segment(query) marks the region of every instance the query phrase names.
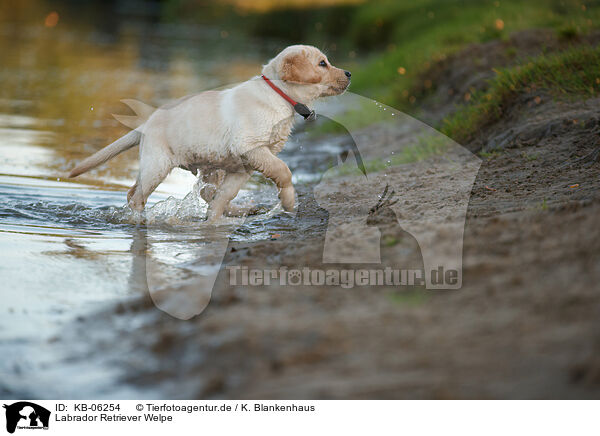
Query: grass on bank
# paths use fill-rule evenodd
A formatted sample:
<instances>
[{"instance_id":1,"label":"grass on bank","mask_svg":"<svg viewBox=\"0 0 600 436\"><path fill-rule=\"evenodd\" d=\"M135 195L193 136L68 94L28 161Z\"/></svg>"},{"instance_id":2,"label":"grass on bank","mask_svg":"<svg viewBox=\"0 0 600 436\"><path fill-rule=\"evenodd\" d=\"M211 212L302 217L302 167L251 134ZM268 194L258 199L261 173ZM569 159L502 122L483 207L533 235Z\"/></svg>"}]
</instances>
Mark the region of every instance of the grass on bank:
<instances>
[{"instance_id":1,"label":"grass on bank","mask_svg":"<svg viewBox=\"0 0 600 436\"><path fill-rule=\"evenodd\" d=\"M391 167L422 161L434 156L443 154L448 148L451 143L449 139L440 134L432 135L427 134L416 138L415 143L404 147L394 154L385 158L380 158L370 159L363 161L365 171L367 175L385 170ZM357 165L355 159L351 159L345 163L331 169L328 173L325 178L332 178L346 176L356 176L363 177L363 174Z\"/></svg>"},{"instance_id":2,"label":"grass on bank","mask_svg":"<svg viewBox=\"0 0 600 436\"><path fill-rule=\"evenodd\" d=\"M460 143L468 142L482 128L501 119L515 98L520 94L537 92L561 98L591 97L600 94L600 47L585 46L552 55L543 55L533 59L526 63L509 69L497 70L497 75L490 81L487 89L473 95L469 103L463 105L443 122L442 132ZM534 101L541 102L538 96Z\"/></svg>"},{"instance_id":3,"label":"grass on bank","mask_svg":"<svg viewBox=\"0 0 600 436\"><path fill-rule=\"evenodd\" d=\"M198 22L217 23L226 32L238 31L263 40L281 41L280 47L293 43L307 43L323 48L335 64L353 71L352 91L402 110L409 111L419 103L411 92L421 80L422 73L431 63L442 59L468 44L502 38L515 31L532 28L552 28L563 38L570 38L587 32L600 24L600 4L575 0L374 0L356 3L318 6L313 1L307 7L286 7L286 3L264 0L260 12L232 8L230 1L199 3L195 0L165 0L163 20L183 19Z\"/></svg>"},{"instance_id":4,"label":"grass on bank","mask_svg":"<svg viewBox=\"0 0 600 436\"><path fill-rule=\"evenodd\" d=\"M428 69L432 62L439 61L468 44L506 37L514 31L531 28L552 28L560 35L566 38L587 32L600 22L600 6L585 5L582 1L566 0L521 1L507 0L496 1L480 0L420 0L408 2L375 1L366 3L356 16L356 21L349 31L356 41L372 49L377 39L384 42L385 48L364 65L360 65L353 77L353 91L364 94L398 108L410 111L410 107L419 103L411 92L418 83L423 72ZM374 32L370 29L369 23L374 23L379 30ZM358 33L364 34L359 39Z\"/></svg>"},{"instance_id":5,"label":"grass on bank","mask_svg":"<svg viewBox=\"0 0 600 436\"><path fill-rule=\"evenodd\" d=\"M258 15L248 16L250 31L257 35L313 44L325 50L334 63L353 70L352 91L402 110L408 111L419 103L411 91L419 86L422 75L432 64L463 48L468 44L506 38L511 32L533 28L553 28L560 38L572 38L596 28L600 22L600 5L578 0L534 0L525 2L518 0L373 0L354 5L300 9L278 9Z\"/></svg>"}]
</instances>

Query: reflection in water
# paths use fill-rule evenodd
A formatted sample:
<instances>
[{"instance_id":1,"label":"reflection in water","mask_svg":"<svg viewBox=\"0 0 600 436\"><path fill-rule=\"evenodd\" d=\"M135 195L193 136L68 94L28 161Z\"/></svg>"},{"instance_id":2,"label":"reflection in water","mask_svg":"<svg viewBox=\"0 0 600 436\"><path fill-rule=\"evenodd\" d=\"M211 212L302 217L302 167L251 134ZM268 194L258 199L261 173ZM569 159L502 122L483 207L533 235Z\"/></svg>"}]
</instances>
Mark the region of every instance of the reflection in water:
<instances>
[{"instance_id":1,"label":"reflection in water","mask_svg":"<svg viewBox=\"0 0 600 436\"><path fill-rule=\"evenodd\" d=\"M156 15L140 17L113 14L114 5L103 3L89 3L93 20L81 22L86 10L80 10L76 20L65 14L55 27L45 27L42 19L27 20L27 14L37 11L52 10L57 4L49 5L39 1L28 0L23 2L11 2L0 10L0 127L2 131L0 138L4 168L13 167L11 171L1 171L10 174L22 174L25 164L16 160L16 152L7 150L8 146L23 142L50 150L53 154L35 165L35 170L44 173L51 171L61 175L77 160L127 132L110 114L130 112L119 100L126 98L134 98L156 106L185 95L245 79L258 72L270 44L258 44L250 39L232 35L222 39L220 29L203 26L176 26L159 23ZM132 178L136 153L129 153L89 176L90 180L119 180ZM28 130L26 135L17 130L24 128Z\"/></svg>"},{"instance_id":2,"label":"reflection in water","mask_svg":"<svg viewBox=\"0 0 600 436\"><path fill-rule=\"evenodd\" d=\"M63 179L75 160L80 160L126 133L126 129L111 114L132 114L119 100L127 98L141 100L155 107L184 95L246 79L260 71L260 65L277 51L270 42L257 42L231 34L223 38L219 28L163 25L152 19L101 19L102 10L94 12L93 26L82 20L71 26L68 16L60 11L56 26L45 26L43 19L21 20L30 10L52 10L44 1L8 1L0 7L0 225L0 298L6 311L0 319L0 354L7 357L0 362L0 379L8 379L4 375L39 369L32 361L31 350L45 345L44 359L55 360L51 339L78 316L116 301L147 294L159 308L183 320L200 312L207 303L229 241L268 240L272 234L302 225L275 209L257 218L229 222L218 228L208 228L201 220L207 209L195 191L185 197L197 180L188 173L174 171L151 197L143 226L125 205L125 194L136 173L137 152L130 150L76 183ZM337 155L344 143L311 140L301 131L289 141L282 155L294 173L294 183L320 180L328 156ZM247 204L252 201L268 210L278 202L276 189L260 177L253 177L236 201ZM312 213L319 208L311 197L309 206ZM307 203L300 201L299 217ZM54 382L65 374L52 374ZM6 386L0 384L0 394Z\"/></svg>"},{"instance_id":3,"label":"reflection in water","mask_svg":"<svg viewBox=\"0 0 600 436\"><path fill-rule=\"evenodd\" d=\"M178 319L187 320L201 313L209 304L216 279L221 267L221 263L228 245L230 233L236 229L234 225L216 227L204 225L200 228L202 239L195 239L188 233L162 235L157 233L156 229L136 232L131 251L136 252L130 276L130 285L143 292L147 292L156 307Z\"/></svg>"},{"instance_id":4,"label":"reflection in water","mask_svg":"<svg viewBox=\"0 0 600 436\"><path fill-rule=\"evenodd\" d=\"M76 184L64 179L73 162L91 154L127 131L111 114L129 114L129 109L119 100L134 98L155 106L191 93L242 80L258 72L273 44L255 41L231 34L224 40L218 27L196 26L192 27L161 24L153 16L135 17L135 11L114 12L114 2L77 2L77 16L68 16L65 4L35 0L3 0L0 5L0 197L0 299L4 308L0 321L0 379L19 371L35 370L31 354L79 314L98 309L100 305L133 296L146 289L132 271L138 271L140 236L145 230L137 225L125 203L126 186L130 186L136 172L137 152L123 154ZM150 199L150 222L161 223L151 238L153 253L164 259L169 238L192 242L199 234L198 221L203 215L203 203L183 198L197 180L189 174L175 172ZM259 201L272 205L276 194L270 186L255 182L250 188L265 191ZM54 26L45 26L44 17L55 9L58 16ZM52 348L49 344L43 355L52 360Z\"/></svg>"}]
</instances>

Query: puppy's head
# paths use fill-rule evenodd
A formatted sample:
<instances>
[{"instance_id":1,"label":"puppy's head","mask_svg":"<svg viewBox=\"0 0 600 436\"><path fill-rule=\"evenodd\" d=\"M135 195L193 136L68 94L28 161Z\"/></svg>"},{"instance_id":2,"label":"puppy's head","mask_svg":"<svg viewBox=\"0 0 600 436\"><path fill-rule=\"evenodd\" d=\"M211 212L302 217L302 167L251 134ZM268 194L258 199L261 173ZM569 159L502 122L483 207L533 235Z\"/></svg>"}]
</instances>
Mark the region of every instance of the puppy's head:
<instances>
[{"instance_id":1,"label":"puppy's head","mask_svg":"<svg viewBox=\"0 0 600 436\"><path fill-rule=\"evenodd\" d=\"M311 100L315 98L342 94L349 87L351 73L333 66L322 52L313 46L301 45L295 45L286 48L263 68L263 72L267 77L271 76L293 86L300 99Z\"/></svg>"}]
</instances>

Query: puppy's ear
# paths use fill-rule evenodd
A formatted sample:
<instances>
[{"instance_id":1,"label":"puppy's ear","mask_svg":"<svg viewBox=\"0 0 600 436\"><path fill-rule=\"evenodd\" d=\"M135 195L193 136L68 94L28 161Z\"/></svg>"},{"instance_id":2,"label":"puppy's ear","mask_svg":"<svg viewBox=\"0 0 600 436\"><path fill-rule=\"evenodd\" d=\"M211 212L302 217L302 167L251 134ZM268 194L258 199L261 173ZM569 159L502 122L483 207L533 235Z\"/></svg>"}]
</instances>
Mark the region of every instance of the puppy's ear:
<instances>
[{"instance_id":1,"label":"puppy's ear","mask_svg":"<svg viewBox=\"0 0 600 436\"><path fill-rule=\"evenodd\" d=\"M317 73L305 55L301 54L296 54L294 55L290 55L283 59L281 66L280 76L281 80L294 83L307 84L313 84L321 82L321 78Z\"/></svg>"}]
</instances>

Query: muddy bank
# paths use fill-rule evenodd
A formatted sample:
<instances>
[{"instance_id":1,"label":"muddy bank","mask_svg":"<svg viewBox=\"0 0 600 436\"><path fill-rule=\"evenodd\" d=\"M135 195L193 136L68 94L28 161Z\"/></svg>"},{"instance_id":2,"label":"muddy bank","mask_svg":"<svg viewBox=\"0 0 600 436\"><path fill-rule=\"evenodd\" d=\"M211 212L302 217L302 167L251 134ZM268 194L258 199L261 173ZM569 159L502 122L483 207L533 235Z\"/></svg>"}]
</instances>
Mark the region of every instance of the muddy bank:
<instances>
[{"instance_id":1,"label":"muddy bank","mask_svg":"<svg viewBox=\"0 0 600 436\"><path fill-rule=\"evenodd\" d=\"M600 40L600 32L594 31L587 35L573 34L563 34L547 29L533 29L516 32L504 40L495 40L481 44L472 44L464 49L431 63L423 72L415 88L407 92L407 96L412 95L416 96L418 103L417 112L419 117L434 125L440 123L442 119L454 111L458 105L468 102L472 95L485 89L488 81L495 76L495 69L512 67L540 55L555 53L573 47L588 45L596 45Z\"/></svg>"},{"instance_id":2,"label":"muddy bank","mask_svg":"<svg viewBox=\"0 0 600 436\"><path fill-rule=\"evenodd\" d=\"M598 101L562 102L546 99L532 107L525 96L513 109L512 115L469 144L470 149L486 151L470 197L464 235L463 289L453 291L432 291L417 287L362 286L349 289L327 286L231 286L227 265L255 267L323 267L323 245L332 208L324 209L314 196L314 183L300 186L298 216L283 214L268 218L270 228L277 228L277 238L253 242L230 242L208 309L190 321L177 320L157 309L140 283L140 295L77 321L51 342L63 353L62 368L76 368L84 362L100 369L95 382L76 380L58 394L65 396L104 396L188 398L595 398L600 395L600 366L598 362L600 299L596 286L600 278L600 246L598 178L599 164L576 162L577 157L588 154L597 146ZM382 184L366 184L352 178L339 185L338 195L343 196L347 214L368 212L367 204L391 178L407 187L392 213L371 221L391 243L380 243L382 264L401 255L406 265L420 266L422 259L418 243L397 224L399 217L410 216L411 202L418 201L420 207L438 201L435 191L442 184L459 183L450 179L446 162L435 157L429 172L397 167L368 175L374 180L382 178ZM149 242L142 228L132 253L140 268L131 272L132 281L142 277ZM364 131L372 138L372 151L389 146L379 126ZM236 230L243 233L265 224L259 221ZM443 226L434 225L432 232L443 232ZM32 396L43 396L45 392L31 391Z\"/></svg>"},{"instance_id":3,"label":"muddy bank","mask_svg":"<svg viewBox=\"0 0 600 436\"><path fill-rule=\"evenodd\" d=\"M226 233L225 253L208 306L200 315L184 322L157 309L149 266L152 260L182 265L163 285L174 294L197 273L203 273L211 260L193 248L211 238L205 226L136 227L118 219L119 246L104 245L102 227L112 212L113 196L91 192L88 207L74 207L67 191L64 208L54 208L58 194L46 209L40 202L28 209L57 226L83 210L73 225L87 228L86 234L68 233L50 255L83 260L91 267L79 284L71 283L72 292L93 294L92 278L104 277L116 289L117 297L97 295L76 319L62 309L58 331L42 341L4 344L11 352L35 349L15 359L27 364L5 367L0 393L13 398L598 398L600 394L600 296L597 290L600 277L600 246L598 177L600 162L580 159L597 149L600 129L599 99L561 101L540 92L522 94L507 110L504 119L479 132L466 147L480 159L454 160L440 152L420 162L374 165L420 137L419 126L372 126L357 133L369 146L362 156L368 164L368 180L339 173L322 180L330 158L341 158L351 144L347 135L321 140L299 134L286 148L285 160L292 166L297 182L299 206L296 215L274 212L251 218ZM327 286L231 285L228 267L268 268L331 268L324 255L338 256L337 270L395 267L423 270L426 245L416 239L417 232L445 254L457 248L448 237L464 227L461 289L430 291L421 286ZM490 66L509 65L518 58L539 53L544 47L561 48L570 44L544 31L529 31L507 41L478 45L433 67L425 78L436 84L423 109L434 121L450 111L472 88L479 89L491 74ZM276 202L275 193L256 179L240 201L253 200L269 209ZM456 162L472 162L477 170L472 187ZM326 245L331 223L339 243ZM388 185L395 191L388 202L380 197ZM356 253L377 263L361 263L350 257ZM98 216L98 195L108 198ZM93 276L92 261L104 266ZM357 230L352 221L359 218L364 225ZM466 192L466 197L447 193Z\"/></svg>"}]
</instances>

